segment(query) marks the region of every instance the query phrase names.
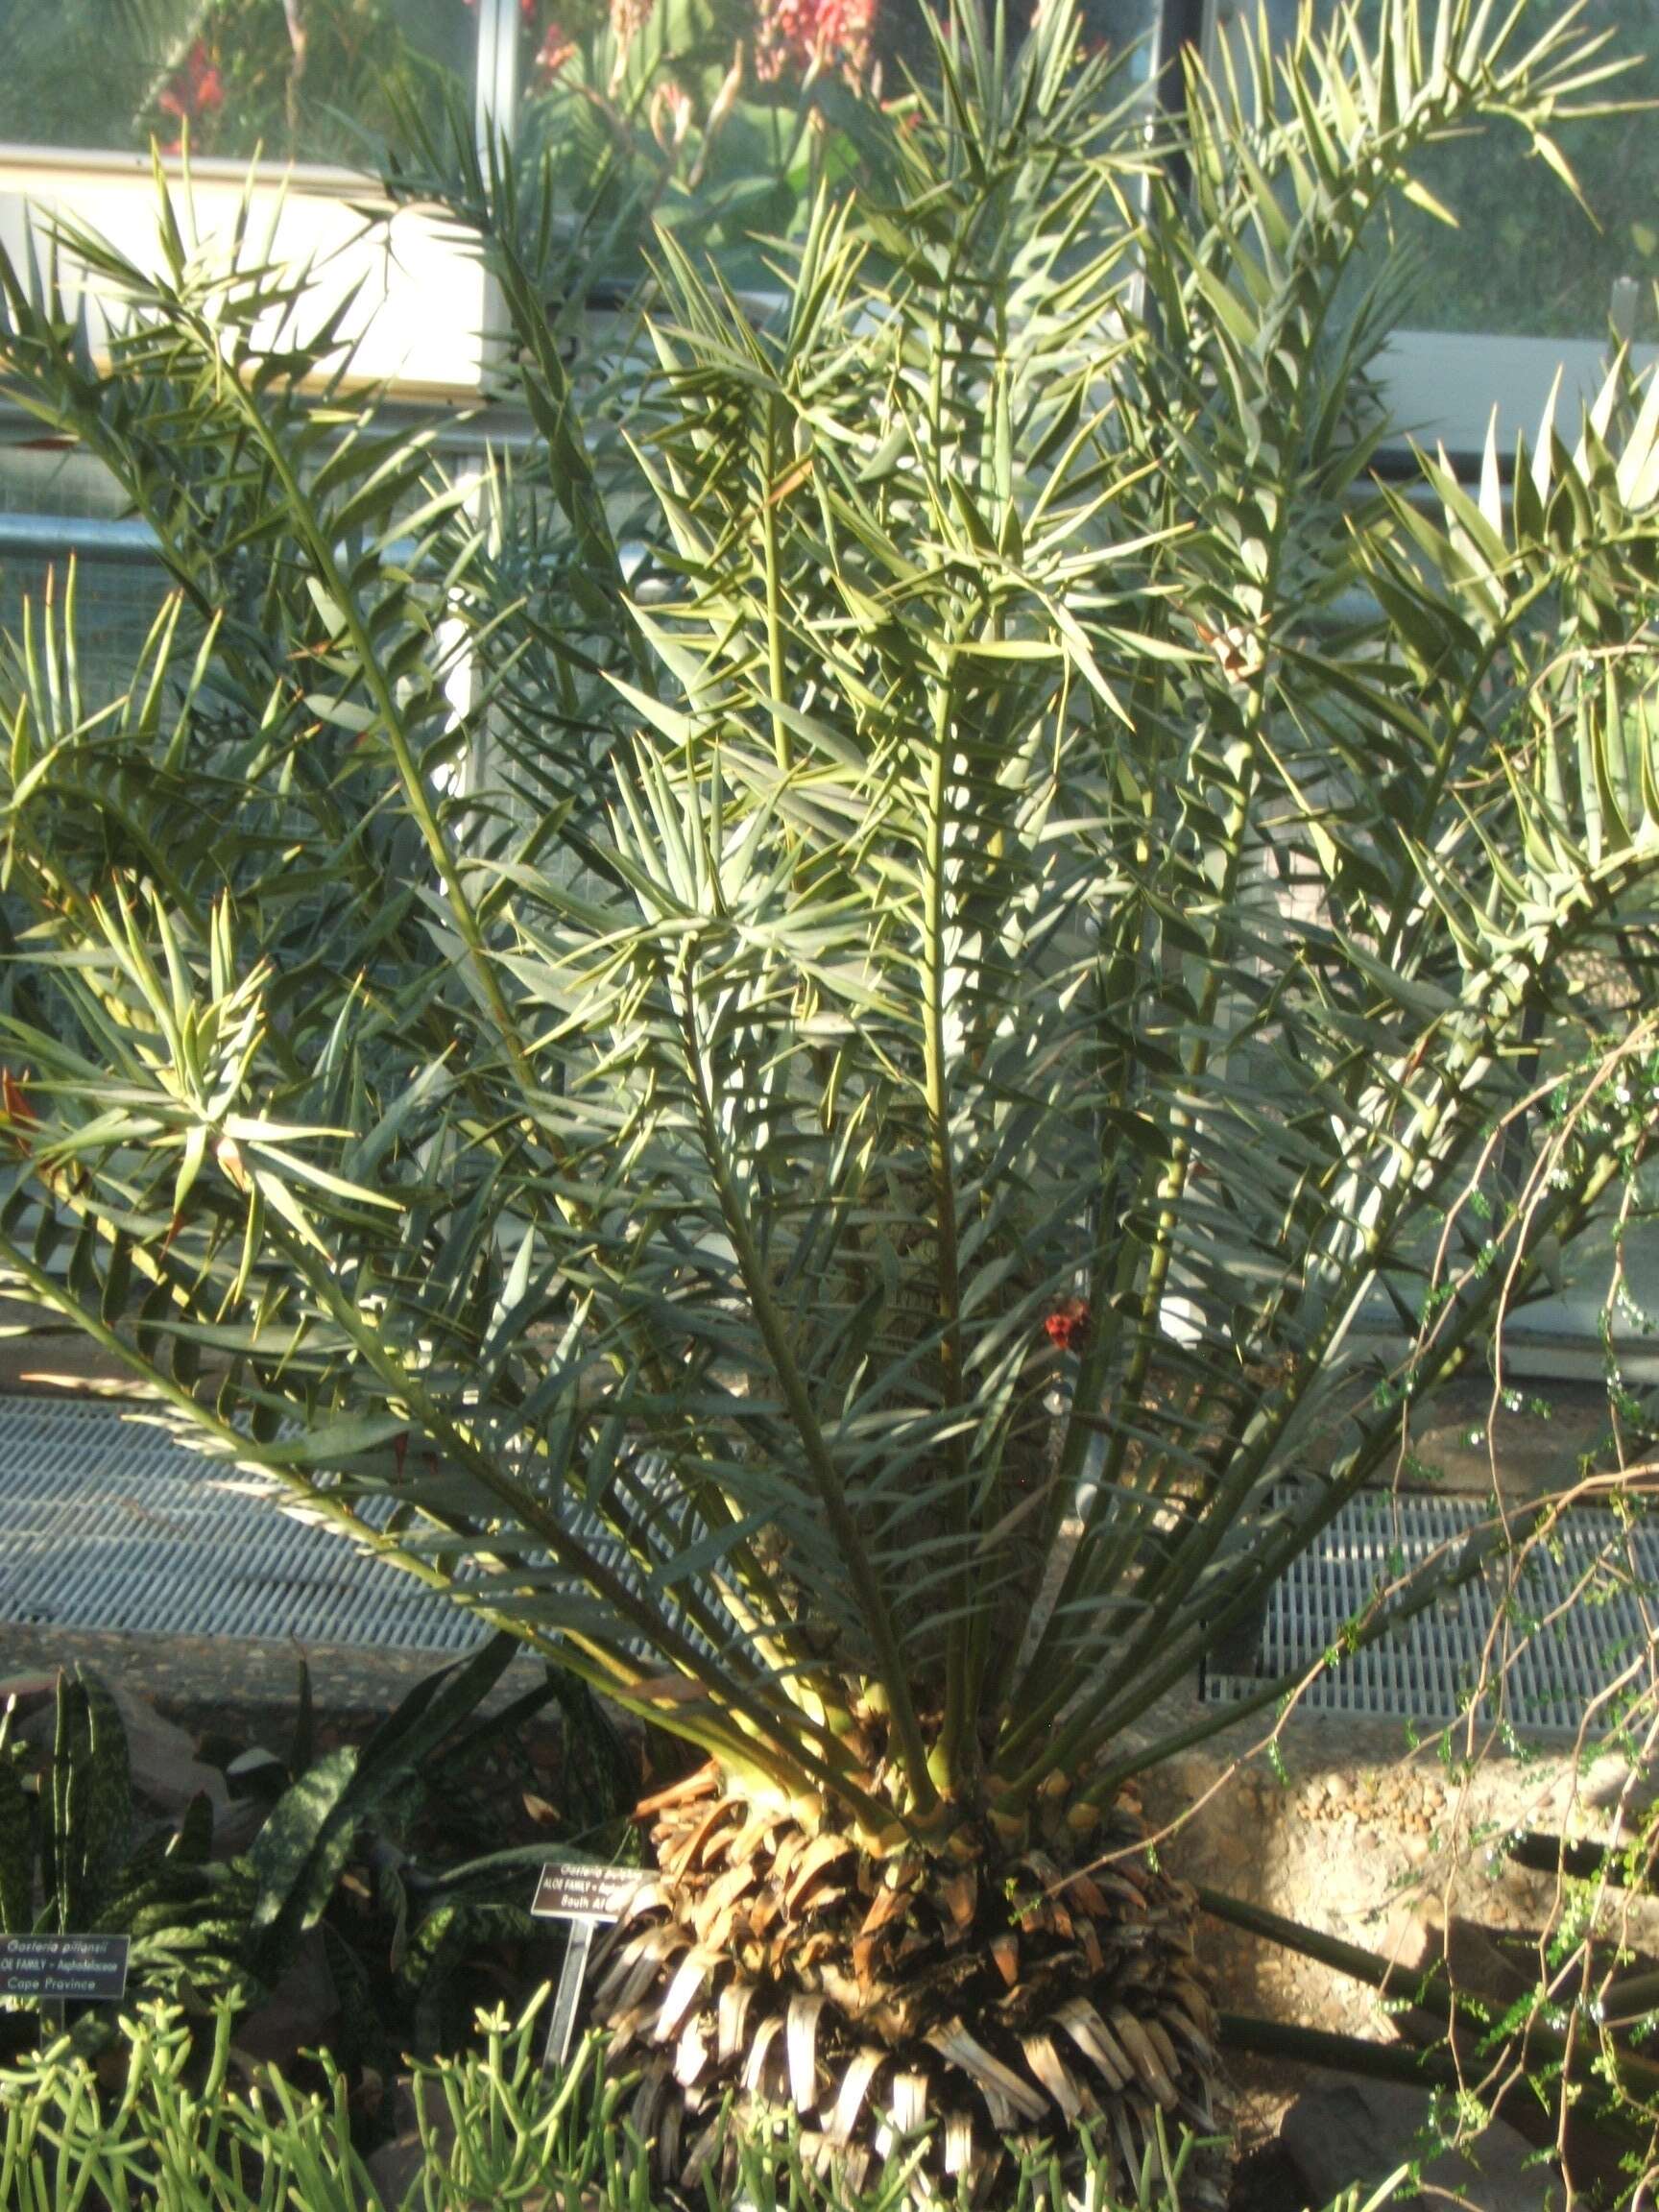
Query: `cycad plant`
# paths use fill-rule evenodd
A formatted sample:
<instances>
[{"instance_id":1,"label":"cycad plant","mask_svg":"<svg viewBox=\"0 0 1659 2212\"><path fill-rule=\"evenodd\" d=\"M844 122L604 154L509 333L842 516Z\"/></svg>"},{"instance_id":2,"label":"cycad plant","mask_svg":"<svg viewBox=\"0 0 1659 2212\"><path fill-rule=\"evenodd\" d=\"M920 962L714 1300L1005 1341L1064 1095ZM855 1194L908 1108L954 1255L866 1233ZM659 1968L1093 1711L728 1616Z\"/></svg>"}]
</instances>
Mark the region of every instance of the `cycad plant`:
<instances>
[{"instance_id":1,"label":"cycad plant","mask_svg":"<svg viewBox=\"0 0 1659 2212\"><path fill-rule=\"evenodd\" d=\"M1654 866L1659 397L1617 366L1591 420L1488 462L1477 494L1426 456L1394 487L1373 470L1386 430L1367 373L1399 284L1364 246L1424 148L1490 115L1533 133L1601 98L1607 64L1567 19L1527 36L1485 0L1389 0L1374 37L1349 16L1274 56L1265 30L1189 87L1191 196L1178 199L1061 7L1018 45L969 12L937 41L937 90L850 114L861 171L822 190L765 308L665 241L635 346L584 355L546 305L553 233L523 180L473 166L450 196L499 276L532 448L463 484L345 383L336 331L255 248L192 252L170 209L156 275L73 232L60 241L125 315L97 361L48 276L7 271L4 357L19 399L107 463L155 532L178 590L112 706L80 696L68 596L24 625L7 711L5 882L28 914L8 1024L5 1286L123 1361L160 1417L708 1754L648 1810L658 1861L597 1991L665 2168L696 2174L723 2098L783 2100L848 2155L933 2115L946 2166L989 2172L997 2139L1096 2111L1130 2169L1173 2128L1212 2122L1213 2026L1185 1887L1141 1847L1135 1775L1233 1710L1161 1706L1359 1485L1392 1469L1410 1408L1486 1347L1500 1305L1584 1217L1614 1160L1511 1210L1538 1058L1595 1026L1585 961L1641 962Z\"/></svg>"}]
</instances>

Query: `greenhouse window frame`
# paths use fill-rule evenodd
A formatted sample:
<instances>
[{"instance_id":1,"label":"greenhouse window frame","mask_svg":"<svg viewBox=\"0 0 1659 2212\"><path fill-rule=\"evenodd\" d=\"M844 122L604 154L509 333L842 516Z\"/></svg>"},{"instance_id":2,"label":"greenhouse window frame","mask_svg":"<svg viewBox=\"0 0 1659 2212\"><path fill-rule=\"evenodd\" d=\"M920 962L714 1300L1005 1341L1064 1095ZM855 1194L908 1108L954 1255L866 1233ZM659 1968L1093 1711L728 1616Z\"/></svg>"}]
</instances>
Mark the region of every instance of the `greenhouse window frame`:
<instances>
[{"instance_id":1,"label":"greenhouse window frame","mask_svg":"<svg viewBox=\"0 0 1659 2212\"><path fill-rule=\"evenodd\" d=\"M281 246L285 257L330 270L341 285L366 280L374 314L365 317L358 374L409 398L475 404L486 393L503 319L493 285L469 250L421 208L395 208L370 177L342 167L301 162L255 177L240 160L164 156L159 166L169 180L188 177L201 228L230 221L245 192L263 205L283 202ZM1496 408L1501 448L1518 430L1534 431L1558 383L1558 421L1573 422L1606 374L1606 338L1549 338L1407 326L1396 332L1380 365L1384 393L1405 436L1430 447L1443 445L1457 464L1479 463ZM25 204L60 210L133 252L154 229L154 170L150 156L0 143L0 239L14 255L25 243ZM472 106L477 145L515 133L522 96L518 0L477 0ZM1149 36L1154 94L1165 112L1177 110L1183 98L1180 53L1190 45L1214 58L1218 35L1218 0L1156 0ZM1639 367L1659 359L1659 347L1636 349ZM430 312L434 295L445 302L442 317Z\"/></svg>"}]
</instances>

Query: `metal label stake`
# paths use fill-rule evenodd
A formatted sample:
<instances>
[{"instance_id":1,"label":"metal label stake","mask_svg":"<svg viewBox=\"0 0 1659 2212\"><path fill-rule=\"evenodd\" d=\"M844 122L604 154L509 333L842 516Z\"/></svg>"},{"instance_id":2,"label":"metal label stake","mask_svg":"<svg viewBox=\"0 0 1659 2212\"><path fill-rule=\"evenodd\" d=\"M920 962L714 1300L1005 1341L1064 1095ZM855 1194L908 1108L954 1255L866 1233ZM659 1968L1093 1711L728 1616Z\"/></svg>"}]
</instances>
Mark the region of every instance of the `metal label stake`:
<instances>
[{"instance_id":1,"label":"metal label stake","mask_svg":"<svg viewBox=\"0 0 1659 2212\"><path fill-rule=\"evenodd\" d=\"M593 1865L543 1864L531 1911L535 1916L565 1919L570 1923L568 1939L552 2009L542 2063L542 2074L567 2063L594 1936L600 1926L615 1922L647 1877L637 1870Z\"/></svg>"},{"instance_id":2,"label":"metal label stake","mask_svg":"<svg viewBox=\"0 0 1659 2212\"><path fill-rule=\"evenodd\" d=\"M592 1915L573 1916L554 2002L542 2064L542 2074L566 2066L573 2038L578 2008L595 1933L601 1923Z\"/></svg>"}]
</instances>

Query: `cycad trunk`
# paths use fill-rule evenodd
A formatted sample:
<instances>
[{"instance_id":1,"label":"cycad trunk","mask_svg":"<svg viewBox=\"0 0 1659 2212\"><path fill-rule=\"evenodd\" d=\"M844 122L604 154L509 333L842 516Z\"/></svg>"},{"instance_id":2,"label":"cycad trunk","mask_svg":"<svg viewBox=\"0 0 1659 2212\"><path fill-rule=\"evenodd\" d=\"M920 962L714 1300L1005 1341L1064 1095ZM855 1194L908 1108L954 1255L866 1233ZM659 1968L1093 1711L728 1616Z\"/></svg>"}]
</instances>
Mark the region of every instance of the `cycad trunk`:
<instances>
[{"instance_id":1,"label":"cycad trunk","mask_svg":"<svg viewBox=\"0 0 1659 2212\"><path fill-rule=\"evenodd\" d=\"M731 2096L747 2126L793 2112L808 2156L837 2162L852 2184L926 2126L934 2131L923 2176L939 2186L961 2176L978 2200L998 2178L1007 2140L1038 2147L1088 2125L1129 2195L1150 2157L1154 2173L1186 2129L1214 2135L1217 2081L1211 1992L1194 1954L1194 1891L1147 1861L1138 1799L1126 1789L1106 1815L1047 1791L1030 1835L1006 1836L987 1808L958 1816L937 1839L878 1850L822 1808L754 1801L710 1765L642 1804L658 1871L639 1890L612 1938L595 1990L596 2022L612 2031L611 2062L643 2067L631 2117L664 2177L692 2188L726 2151L721 2113ZM1183 2203L1220 2202L1217 2171L1201 2159L1183 2176Z\"/></svg>"}]
</instances>

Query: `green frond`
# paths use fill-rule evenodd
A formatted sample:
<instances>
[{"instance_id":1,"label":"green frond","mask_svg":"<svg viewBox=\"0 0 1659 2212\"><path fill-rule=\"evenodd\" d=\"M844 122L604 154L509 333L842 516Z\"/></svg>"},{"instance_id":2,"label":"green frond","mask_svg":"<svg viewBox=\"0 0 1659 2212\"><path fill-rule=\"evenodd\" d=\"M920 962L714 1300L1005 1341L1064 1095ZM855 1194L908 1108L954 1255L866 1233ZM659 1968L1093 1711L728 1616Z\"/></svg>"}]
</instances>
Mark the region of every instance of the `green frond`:
<instances>
[{"instance_id":1,"label":"green frond","mask_svg":"<svg viewBox=\"0 0 1659 2212\"><path fill-rule=\"evenodd\" d=\"M1374 475L1387 425L1366 374L1397 295L1354 281L1373 225L1430 147L1489 114L1533 131L1601 97L1599 41L1456 0L1390 0L1373 36L1351 11L1277 57L1253 34L1212 77L1189 66L1192 198L1179 203L1062 8L1017 46L971 11L938 39L939 88L860 115L861 172L812 200L764 311L664 230L642 309L572 356L583 250L502 153L425 149L502 286L532 450L451 484L438 440L347 388L338 328L253 242L207 252L174 211L159 276L68 228L58 245L120 309L100 363L54 269L0 267L0 364L25 406L101 458L155 532L176 593L116 700L83 695L71 598L30 612L6 666L3 847L29 989L4 1014L3 1286L93 1335L204 1449L265 1472L338 1527L745 1772L881 1826L989 1788L1015 1817L1056 1768L1121 1774L1121 1737L1401 1445L1401 1412L1481 1353L1542 1250L1587 1221L1617 1160L1519 1199L1545 1144L1492 1145L1547 1067L1613 1027L1576 982L1592 955L1650 991L1659 711L1659 394L1622 361L1582 425L1525 439L1472 490L1427 453L1408 487Z\"/></svg>"}]
</instances>

